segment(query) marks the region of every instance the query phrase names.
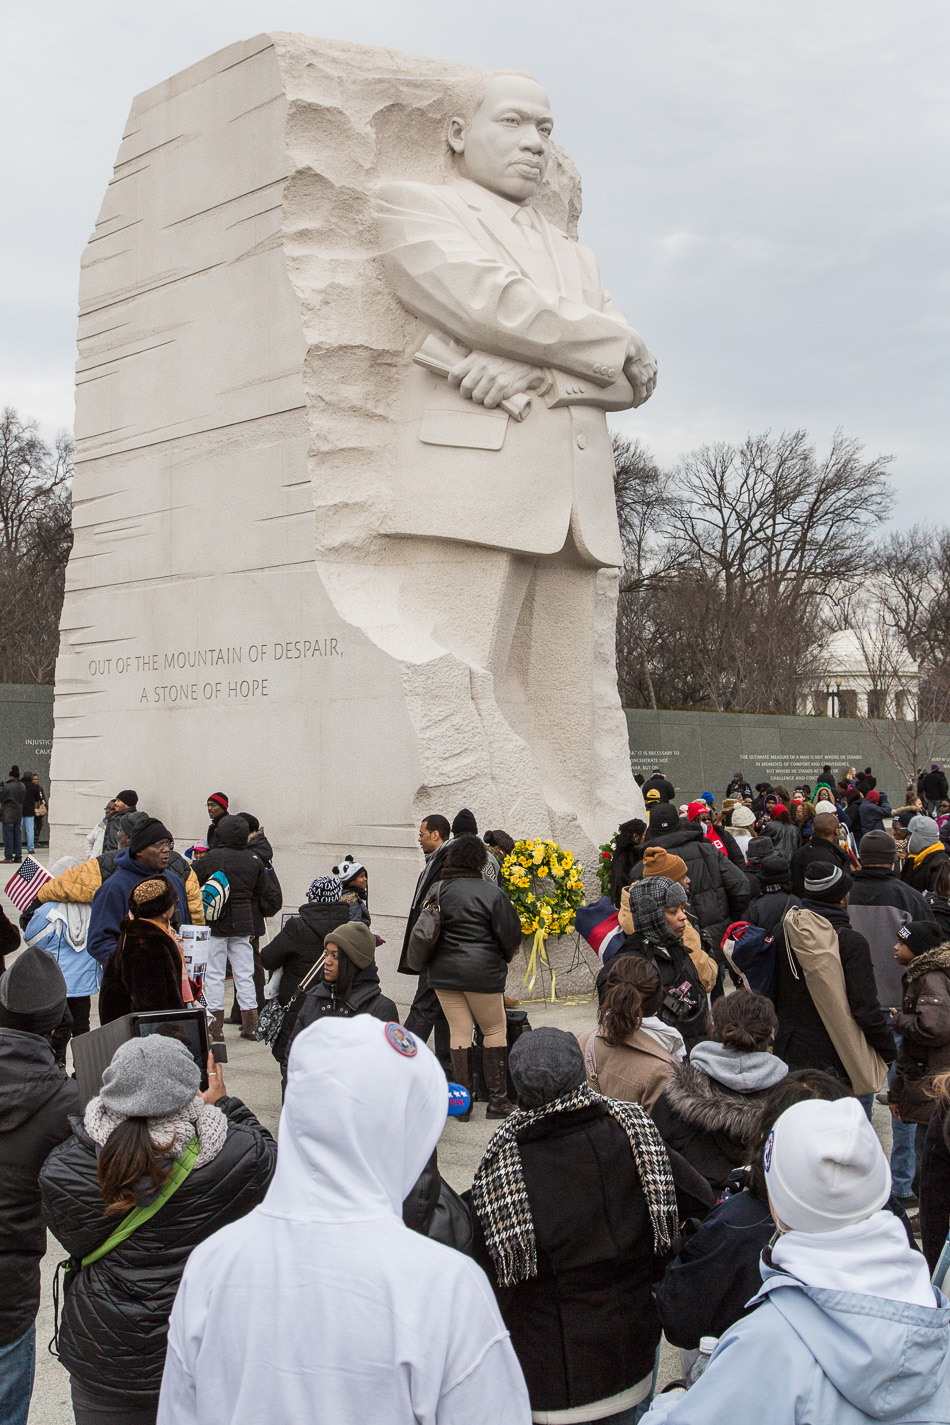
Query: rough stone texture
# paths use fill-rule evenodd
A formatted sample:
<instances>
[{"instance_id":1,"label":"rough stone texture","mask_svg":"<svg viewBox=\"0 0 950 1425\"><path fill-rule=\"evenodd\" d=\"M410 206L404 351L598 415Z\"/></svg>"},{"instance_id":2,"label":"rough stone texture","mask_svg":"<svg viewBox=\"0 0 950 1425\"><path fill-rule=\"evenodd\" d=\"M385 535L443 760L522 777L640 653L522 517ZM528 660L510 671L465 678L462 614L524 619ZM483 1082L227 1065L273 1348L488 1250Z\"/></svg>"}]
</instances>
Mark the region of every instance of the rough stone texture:
<instances>
[{"instance_id":1,"label":"rough stone texture","mask_svg":"<svg viewBox=\"0 0 950 1425\"><path fill-rule=\"evenodd\" d=\"M443 184L451 172L444 125L478 90L478 72L456 64L280 33L233 45L136 98L95 231L84 254L80 292L75 530L57 669L53 766L54 849L73 849L117 788L132 785L182 842L205 831L204 797L217 788L260 817L277 850L288 903L297 903L311 876L351 850L371 866L373 912L402 916L419 865L414 822L427 811L471 806L481 825L560 837L582 856L641 806L630 772L611 652L616 575L609 569L512 566L517 627L498 652L508 593L486 595L502 555L496 548L416 537L399 512L408 500L406 389L447 384L412 365L420 324L398 300L380 258L377 188L399 180ZM580 209L579 179L569 157L557 149L535 207L573 236ZM449 651L438 627L440 605L473 631L471 649ZM488 465L478 499L492 500ZM534 417L509 429L526 439Z\"/></svg>"}]
</instances>

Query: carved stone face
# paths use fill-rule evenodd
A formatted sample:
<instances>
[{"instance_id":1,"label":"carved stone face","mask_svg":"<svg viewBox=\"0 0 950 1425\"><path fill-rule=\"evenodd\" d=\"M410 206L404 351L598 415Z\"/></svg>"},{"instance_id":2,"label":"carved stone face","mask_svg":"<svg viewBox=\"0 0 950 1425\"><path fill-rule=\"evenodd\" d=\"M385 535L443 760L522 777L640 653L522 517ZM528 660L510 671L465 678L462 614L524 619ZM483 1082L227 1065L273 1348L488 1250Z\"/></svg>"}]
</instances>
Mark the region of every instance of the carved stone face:
<instances>
[{"instance_id":1,"label":"carved stone face","mask_svg":"<svg viewBox=\"0 0 950 1425\"><path fill-rule=\"evenodd\" d=\"M553 122L547 95L534 80L516 75L500 75L489 80L482 104L469 126L456 117L450 122L448 140L458 158L458 174L515 203L522 204L531 200L542 183L550 155Z\"/></svg>"}]
</instances>

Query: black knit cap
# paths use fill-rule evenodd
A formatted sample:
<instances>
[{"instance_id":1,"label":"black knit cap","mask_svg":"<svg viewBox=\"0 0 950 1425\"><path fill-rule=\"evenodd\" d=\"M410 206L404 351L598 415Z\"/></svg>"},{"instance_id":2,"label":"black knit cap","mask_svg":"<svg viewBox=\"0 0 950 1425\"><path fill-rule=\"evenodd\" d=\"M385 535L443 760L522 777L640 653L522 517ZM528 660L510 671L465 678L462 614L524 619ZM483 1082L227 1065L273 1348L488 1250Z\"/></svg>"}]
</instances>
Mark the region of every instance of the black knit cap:
<instances>
[{"instance_id":1,"label":"black knit cap","mask_svg":"<svg viewBox=\"0 0 950 1425\"><path fill-rule=\"evenodd\" d=\"M896 846L894 839L884 831L877 830L866 833L862 838L859 847L859 856L862 863L889 864L893 862Z\"/></svg>"},{"instance_id":2,"label":"black knit cap","mask_svg":"<svg viewBox=\"0 0 950 1425\"><path fill-rule=\"evenodd\" d=\"M16 1027L15 1020L22 1019L27 1032L48 1032L60 1022L66 1007L67 989L65 978L53 954L34 946L27 946L0 978L0 1010L4 1011L3 1019L9 1027Z\"/></svg>"},{"instance_id":3,"label":"black knit cap","mask_svg":"<svg viewBox=\"0 0 950 1425\"><path fill-rule=\"evenodd\" d=\"M830 904L839 904L853 887L852 877L839 866L829 861L818 860L809 863L805 872L804 889L806 897L813 901Z\"/></svg>"},{"instance_id":4,"label":"black knit cap","mask_svg":"<svg viewBox=\"0 0 950 1425\"><path fill-rule=\"evenodd\" d=\"M906 923L899 928L896 938L906 944L915 956L921 955L943 943L946 937L940 927L933 921L915 920Z\"/></svg>"},{"instance_id":5,"label":"black knit cap","mask_svg":"<svg viewBox=\"0 0 950 1425\"><path fill-rule=\"evenodd\" d=\"M132 855L136 855L141 851L156 843L164 840L173 841L172 834L162 822L155 818L149 818L143 826L134 833L130 841L129 849Z\"/></svg>"},{"instance_id":6,"label":"black knit cap","mask_svg":"<svg viewBox=\"0 0 950 1425\"><path fill-rule=\"evenodd\" d=\"M676 807L669 803L662 803L658 806L651 807L649 814L649 829L651 833L678 830L680 826L680 819Z\"/></svg>"},{"instance_id":7,"label":"black knit cap","mask_svg":"<svg viewBox=\"0 0 950 1425\"><path fill-rule=\"evenodd\" d=\"M757 865L774 854L774 848L775 844L771 838L766 836L752 837L746 849L746 858L747 864L753 864Z\"/></svg>"},{"instance_id":8,"label":"black knit cap","mask_svg":"<svg viewBox=\"0 0 950 1425\"><path fill-rule=\"evenodd\" d=\"M456 815L451 825L451 832L454 837L471 834L476 836L478 831L476 820L473 813L468 808L463 808Z\"/></svg>"},{"instance_id":9,"label":"black knit cap","mask_svg":"<svg viewBox=\"0 0 950 1425\"><path fill-rule=\"evenodd\" d=\"M113 800L120 801L132 810L137 808L138 799L137 792L133 790L126 790L118 792Z\"/></svg>"},{"instance_id":10,"label":"black knit cap","mask_svg":"<svg viewBox=\"0 0 950 1425\"><path fill-rule=\"evenodd\" d=\"M770 854L762 859L759 865L759 872L764 881L772 883L779 883L788 880L790 876L790 865L787 859L777 854Z\"/></svg>"}]
</instances>

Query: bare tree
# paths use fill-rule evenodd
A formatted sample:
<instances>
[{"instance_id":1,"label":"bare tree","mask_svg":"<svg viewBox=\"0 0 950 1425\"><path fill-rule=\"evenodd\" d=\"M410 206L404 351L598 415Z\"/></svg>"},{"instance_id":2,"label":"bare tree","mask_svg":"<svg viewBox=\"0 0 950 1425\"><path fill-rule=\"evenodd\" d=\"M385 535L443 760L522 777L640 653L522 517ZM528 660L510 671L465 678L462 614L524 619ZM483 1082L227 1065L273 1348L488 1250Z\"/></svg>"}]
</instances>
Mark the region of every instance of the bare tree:
<instances>
[{"instance_id":1,"label":"bare tree","mask_svg":"<svg viewBox=\"0 0 950 1425\"><path fill-rule=\"evenodd\" d=\"M71 487L74 448L70 435L61 432L52 450L39 436L35 422L22 420L12 408L6 408L0 420L0 543L3 553L0 588L5 617L0 625L0 682L48 682L53 676L59 641L58 628L63 599L66 566L72 542L71 517Z\"/></svg>"},{"instance_id":2,"label":"bare tree","mask_svg":"<svg viewBox=\"0 0 950 1425\"><path fill-rule=\"evenodd\" d=\"M625 552L618 643L622 695L652 706L696 706L725 711L796 712L799 692L817 673L822 645L833 624L834 597L859 584L867 575L867 534L888 515L892 497L886 471L889 457L864 458L861 445L837 432L827 456L820 460L804 431L749 436L742 445L707 445L687 455L674 470L664 475L644 448L616 440L618 506Z\"/></svg>"}]
</instances>

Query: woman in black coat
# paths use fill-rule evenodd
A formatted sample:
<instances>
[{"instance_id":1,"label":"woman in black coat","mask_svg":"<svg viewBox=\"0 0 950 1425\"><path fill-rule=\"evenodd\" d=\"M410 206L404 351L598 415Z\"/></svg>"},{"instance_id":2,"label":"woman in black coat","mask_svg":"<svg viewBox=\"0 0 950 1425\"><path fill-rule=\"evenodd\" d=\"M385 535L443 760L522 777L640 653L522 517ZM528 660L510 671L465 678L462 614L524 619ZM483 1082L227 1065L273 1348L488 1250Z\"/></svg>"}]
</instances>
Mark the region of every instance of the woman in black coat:
<instances>
[{"instance_id":1,"label":"woman in black coat","mask_svg":"<svg viewBox=\"0 0 950 1425\"><path fill-rule=\"evenodd\" d=\"M129 914L122 922L116 948L106 963L99 994L98 1010L100 1026L133 1012L180 1009L186 1008L184 963L180 946L171 929L171 919L177 906L176 892L164 876L138 881L129 898Z\"/></svg>"},{"instance_id":2,"label":"woman in black coat","mask_svg":"<svg viewBox=\"0 0 950 1425\"><path fill-rule=\"evenodd\" d=\"M475 1254L493 1286L526 1380L534 1419L547 1419L545 1412L572 1411L572 1419L631 1418L633 1410L649 1398L660 1331L651 1285L658 1279L678 1223L675 1189L667 1153L643 1106L607 1100L586 1085L584 1059L575 1036L545 1026L518 1038L509 1065L520 1108L495 1134L477 1172L471 1193L475 1231Z\"/></svg>"},{"instance_id":3,"label":"woman in black coat","mask_svg":"<svg viewBox=\"0 0 950 1425\"><path fill-rule=\"evenodd\" d=\"M190 1251L220 1228L239 1219L262 1201L276 1165L276 1143L240 1100L227 1097L220 1069L209 1055L209 1089L199 1095L200 1071L185 1046L173 1038L155 1034L120 1045L103 1077L101 1093L88 1103L82 1122L73 1121L73 1136L51 1153L39 1177L46 1226L71 1255L59 1332L59 1354L71 1377L73 1409L77 1425L97 1425L118 1411L124 1425L152 1425L156 1416L165 1360L168 1319ZM102 1247L131 1211L151 1204L171 1175L194 1159L192 1168L158 1212L97 1261L81 1267L82 1260Z\"/></svg>"},{"instance_id":4,"label":"woman in black coat","mask_svg":"<svg viewBox=\"0 0 950 1425\"><path fill-rule=\"evenodd\" d=\"M385 1022L399 1022L398 1010L394 1002L382 993L375 961L376 937L366 925L358 921L351 921L338 926L325 937L325 960L316 980L304 995L291 1030L286 1038L286 1052L281 1060L283 1076L286 1082L286 1061L294 1038L308 1026L327 1016L348 1018L367 1013Z\"/></svg>"},{"instance_id":5,"label":"woman in black coat","mask_svg":"<svg viewBox=\"0 0 950 1425\"><path fill-rule=\"evenodd\" d=\"M448 843L439 875L440 936L427 966L429 986L435 990L449 1024L454 1078L471 1092L473 1083L472 1040L476 1021L483 1034L483 1070L489 1096L486 1118L504 1118L512 1109L507 1097L507 1022L504 1001L507 968L522 940L521 922L505 891L482 877L488 854L484 843L476 835L464 835Z\"/></svg>"},{"instance_id":6,"label":"woman in black coat","mask_svg":"<svg viewBox=\"0 0 950 1425\"><path fill-rule=\"evenodd\" d=\"M676 1065L664 1090L653 1107L652 1117L667 1147L678 1151L720 1194L734 1170L748 1162L749 1144L766 1095L788 1074L786 1064L770 1052L777 1028L777 1019L769 999L742 988L714 1002L712 1036L692 1049L688 1062Z\"/></svg>"}]
</instances>

